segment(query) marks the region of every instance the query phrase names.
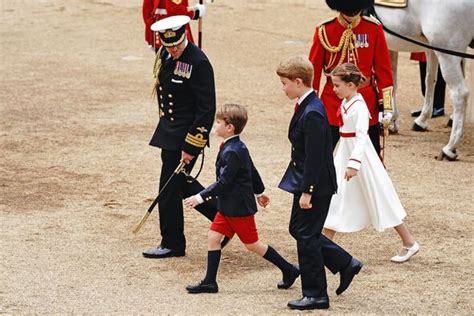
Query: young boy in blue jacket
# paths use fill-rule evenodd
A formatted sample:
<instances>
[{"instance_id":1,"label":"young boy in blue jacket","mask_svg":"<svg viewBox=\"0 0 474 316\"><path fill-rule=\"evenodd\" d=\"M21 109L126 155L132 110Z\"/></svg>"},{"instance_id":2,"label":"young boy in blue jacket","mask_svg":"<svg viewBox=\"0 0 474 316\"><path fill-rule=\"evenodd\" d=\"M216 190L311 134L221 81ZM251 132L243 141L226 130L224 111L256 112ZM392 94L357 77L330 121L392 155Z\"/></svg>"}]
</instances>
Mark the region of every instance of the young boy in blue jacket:
<instances>
[{"instance_id":1,"label":"young boy in blue jacket","mask_svg":"<svg viewBox=\"0 0 474 316\"><path fill-rule=\"evenodd\" d=\"M256 198L260 206L265 207L269 204L269 199L264 193L264 185L251 159L248 149L241 140L239 136L246 124L248 118L247 111L241 106L234 104L227 104L216 114L215 133L220 137L224 139L217 157L216 166L216 173L217 181L199 193L185 200L185 206L193 208L201 203L217 198L218 211L210 228L208 236L208 255L207 270L204 279L197 283L186 287L188 293L218 293L218 287L216 277L221 255L221 241L224 236L232 238L236 233L247 249L261 256L275 265L282 271L283 279L277 286L281 289L287 289L294 283L299 274L298 267L288 262L276 251L270 246L260 241L257 232L254 215L257 211Z\"/></svg>"}]
</instances>

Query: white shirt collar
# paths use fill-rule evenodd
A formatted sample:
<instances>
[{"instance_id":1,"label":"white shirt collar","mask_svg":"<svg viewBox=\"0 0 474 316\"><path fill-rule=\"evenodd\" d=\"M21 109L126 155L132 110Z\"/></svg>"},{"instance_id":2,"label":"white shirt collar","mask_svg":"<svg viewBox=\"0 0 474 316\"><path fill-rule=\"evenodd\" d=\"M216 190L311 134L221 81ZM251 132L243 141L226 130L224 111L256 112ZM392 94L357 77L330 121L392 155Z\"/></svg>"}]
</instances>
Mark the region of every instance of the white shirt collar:
<instances>
[{"instance_id":1,"label":"white shirt collar","mask_svg":"<svg viewBox=\"0 0 474 316\"><path fill-rule=\"evenodd\" d=\"M301 105L305 98L315 90L311 89L309 90L298 99L298 104Z\"/></svg>"}]
</instances>

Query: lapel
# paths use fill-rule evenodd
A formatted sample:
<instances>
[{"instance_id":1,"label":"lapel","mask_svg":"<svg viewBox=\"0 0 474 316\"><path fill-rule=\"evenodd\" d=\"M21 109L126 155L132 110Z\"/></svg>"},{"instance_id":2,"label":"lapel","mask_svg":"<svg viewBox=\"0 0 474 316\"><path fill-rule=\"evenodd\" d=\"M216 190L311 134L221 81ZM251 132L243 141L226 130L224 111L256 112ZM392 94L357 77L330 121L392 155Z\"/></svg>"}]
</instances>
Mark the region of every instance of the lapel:
<instances>
[{"instance_id":1,"label":"lapel","mask_svg":"<svg viewBox=\"0 0 474 316\"><path fill-rule=\"evenodd\" d=\"M233 144L238 142L239 140L240 142L240 136L237 136L230 139L225 142L223 148L219 150L217 157L216 164L217 165L218 165L221 157L222 151L223 153L226 149L227 148L232 147Z\"/></svg>"},{"instance_id":2,"label":"lapel","mask_svg":"<svg viewBox=\"0 0 474 316\"><path fill-rule=\"evenodd\" d=\"M291 120L289 128L289 132L288 136L290 136L292 130L297 124L297 123L305 111L305 110L307 106L315 97L315 93L313 90L303 101L298 107L297 111L294 114Z\"/></svg>"}]
</instances>

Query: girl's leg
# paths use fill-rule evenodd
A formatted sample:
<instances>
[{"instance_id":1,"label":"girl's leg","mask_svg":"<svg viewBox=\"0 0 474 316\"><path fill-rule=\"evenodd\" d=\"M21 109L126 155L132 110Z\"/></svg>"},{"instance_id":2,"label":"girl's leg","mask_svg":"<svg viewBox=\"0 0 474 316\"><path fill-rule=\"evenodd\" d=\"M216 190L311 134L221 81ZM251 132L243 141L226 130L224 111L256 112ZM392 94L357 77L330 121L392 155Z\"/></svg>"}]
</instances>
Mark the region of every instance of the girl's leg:
<instances>
[{"instance_id":1,"label":"girl's leg","mask_svg":"<svg viewBox=\"0 0 474 316\"><path fill-rule=\"evenodd\" d=\"M333 240L336 233L336 231L326 228L323 228L322 233L323 235L332 241Z\"/></svg>"},{"instance_id":2,"label":"girl's leg","mask_svg":"<svg viewBox=\"0 0 474 316\"><path fill-rule=\"evenodd\" d=\"M413 237L408 229L407 225L404 223L403 223L399 225L394 227L394 228L399 235L402 240L403 246L406 248L410 248L414 245L415 241Z\"/></svg>"},{"instance_id":3,"label":"girl's leg","mask_svg":"<svg viewBox=\"0 0 474 316\"><path fill-rule=\"evenodd\" d=\"M399 254L391 258L391 261L400 263L408 261L410 258L418 252L420 248L418 243L414 239L405 223L402 223L394 228L400 236L402 240L403 247Z\"/></svg>"}]
</instances>

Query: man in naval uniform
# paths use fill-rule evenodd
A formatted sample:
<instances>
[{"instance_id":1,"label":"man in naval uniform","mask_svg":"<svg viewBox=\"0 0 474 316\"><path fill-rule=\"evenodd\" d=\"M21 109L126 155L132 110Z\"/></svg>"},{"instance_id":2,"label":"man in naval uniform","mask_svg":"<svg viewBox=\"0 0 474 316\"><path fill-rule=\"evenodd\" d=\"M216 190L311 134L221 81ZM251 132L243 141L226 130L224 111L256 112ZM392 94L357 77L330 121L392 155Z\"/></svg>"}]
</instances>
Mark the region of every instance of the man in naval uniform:
<instances>
[{"instance_id":1,"label":"man in naval uniform","mask_svg":"<svg viewBox=\"0 0 474 316\"><path fill-rule=\"evenodd\" d=\"M208 143L209 135L212 126L216 108L216 101L213 68L205 54L196 46L186 39L186 26L190 20L188 16L179 15L166 18L156 22L152 25L151 29L158 32L162 46L157 52L154 70L156 94L160 119L155 132L150 142L151 146L161 148L161 156L162 164L160 180L160 190L171 176L181 160L186 163L185 171L189 174L195 163L197 157ZM204 188L196 181L189 181L185 174L179 173L173 177L161 194L158 204L161 235L162 239L159 247L146 250L142 254L148 258L159 258L184 256L186 243L184 232L183 206L182 199L200 192ZM212 222L216 213L216 203L211 200L195 208Z\"/></svg>"}]
</instances>

